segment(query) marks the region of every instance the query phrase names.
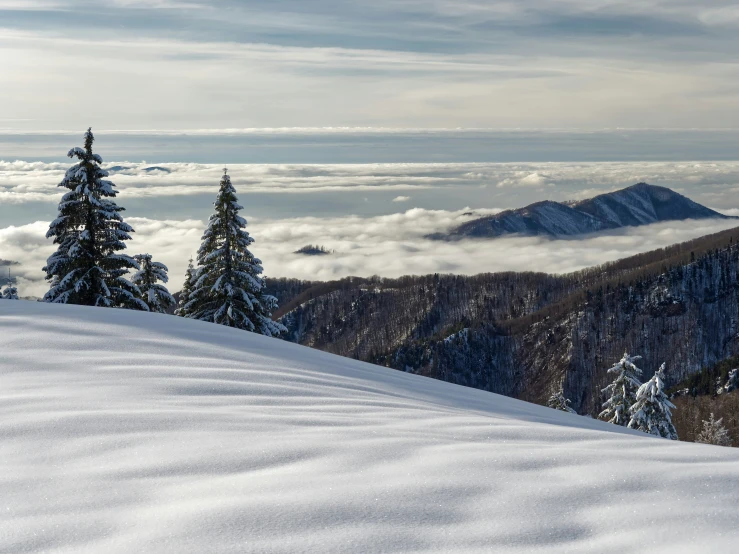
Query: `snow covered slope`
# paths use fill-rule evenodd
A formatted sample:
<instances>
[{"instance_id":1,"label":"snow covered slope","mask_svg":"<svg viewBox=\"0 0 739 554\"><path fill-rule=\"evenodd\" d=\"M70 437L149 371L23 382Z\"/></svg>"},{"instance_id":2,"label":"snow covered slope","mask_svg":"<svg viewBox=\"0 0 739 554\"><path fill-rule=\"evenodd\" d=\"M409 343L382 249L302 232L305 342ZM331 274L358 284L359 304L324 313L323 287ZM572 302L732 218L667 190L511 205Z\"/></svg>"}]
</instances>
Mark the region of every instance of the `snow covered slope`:
<instances>
[{"instance_id":1,"label":"snow covered slope","mask_svg":"<svg viewBox=\"0 0 739 554\"><path fill-rule=\"evenodd\" d=\"M0 552L319 552L729 552L735 549L739 535L739 450L671 442L627 432L606 424L482 392L345 359L280 341L200 322L159 315L118 310L0 301Z\"/></svg>"}]
</instances>

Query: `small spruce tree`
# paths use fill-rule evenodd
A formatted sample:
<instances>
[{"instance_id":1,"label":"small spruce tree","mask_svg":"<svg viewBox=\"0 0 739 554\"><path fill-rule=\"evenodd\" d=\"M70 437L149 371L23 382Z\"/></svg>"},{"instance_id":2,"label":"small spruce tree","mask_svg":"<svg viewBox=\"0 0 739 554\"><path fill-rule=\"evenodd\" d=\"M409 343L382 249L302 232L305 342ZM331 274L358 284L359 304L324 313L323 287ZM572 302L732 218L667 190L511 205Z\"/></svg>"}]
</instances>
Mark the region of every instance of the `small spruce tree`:
<instances>
[{"instance_id":1,"label":"small spruce tree","mask_svg":"<svg viewBox=\"0 0 739 554\"><path fill-rule=\"evenodd\" d=\"M722 446L731 446L732 442L729 436L728 430L723 425L723 418L715 420L713 413L710 413L710 419L702 421L702 429L694 442Z\"/></svg>"},{"instance_id":2,"label":"small spruce tree","mask_svg":"<svg viewBox=\"0 0 739 554\"><path fill-rule=\"evenodd\" d=\"M149 254L140 254L133 257L140 266L140 271L136 272L131 280L141 291L141 298L147 305L150 311L160 313L167 313L169 309L175 306L176 301L163 284L168 282L168 269L164 264L152 261L152 256Z\"/></svg>"},{"instance_id":3,"label":"small spruce tree","mask_svg":"<svg viewBox=\"0 0 739 554\"><path fill-rule=\"evenodd\" d=\"M559 390L550 397L547 403L547 407L554 409L570 413L576 414L575 410L570 407L571 401L565 397L563 391Z\"/></svg>"},{"instance_id":4,"label":"small spruce tree","mask_svg":"<svg viewBox=\"0 0 739 554\"><path fill-rule=\"evenodd\" d=\"M188 317L212 322L274 337L285 330L284 326L272 320L270 316L278 304L275 298L264 293L265 284L261 276L262 270L261 261L254 257L248 248L255 240L244 229L248 222L237 213L243 208L238 203L234 188L225 170L215 204L215 213L210 217L208 227L202 238L203 242L198 252L197 278L190 296L190 300L184 307Z\"/></svg>"},{"instance_id":5,"label":"small spruce tree","mask_svg":"<svg viewBox=\"0 0 739 554\"><path fill-rule=\"evenodd\" d=\"M626 427L630 419L630 408L636 401L636 393L641 384L639 378L642 372L634 363L642 356L631 356L626 352L621 360L606 372L615 376L614 381L601 391L609 397L603 405L603 411L599 414L599 418L610 423Z\"/></svg>"},{"instance_id":6,"label":"small spruce tree","mask_svg":"<svg viewBox=\"0 0 739 554\"><path fill-rule=\"evenodd\" d=\"M11 300L18 300L19 298L18 294L17 289L13 283L9 282L0 293L0 299Z\"/></svg>"},{"instance_id":7,"label":"small spruce tree","mask_svg":"<svg viewBox=\"0 0 739 554\"><path fill-rule=\"evenodd\" d=\"M53 238L58 250L50 256L44 269L51 288L44 297L44 301L52 303L63 303L148 310L147 305L141 300L139 289L124 277L129 269L140 269L134 259L119 252L125 249L124 241L131 239L132 228L124 222L120 214L124 209L111 200L118 194L113 183L104 179L109 174L99 166L103 159L92 151L94 136L89 128L84 137L84 148L74 148L67 153L70 158L77 158L79 162L68 169L59 186L68 189L59 204L58 216L50 225L46 238Z\"/></svg>"},{"instance_id":8,"label":"small spruce tree","mask_svg":"<svg viewBox=\"0 0 739 554\"><path fill-rule=\"evenodd\" d=\"M182 289L180 292L179 300L177 309L175 311L175 315L182 317L188 317L189 311L185 308L190 301L190 296L193 290L193 285L196 279L197 272L193 265L193 260L191 256L188 264Z\"/></svg>"},{"instance_id":9,"label":"small spruce tree","mask_svg":"<svg viewBox=\"0 0 739 554\"><path fill-rule=\"evenodd\" d=\"M674 440L678 439L676 430L672 422L671 411L675 407L664 392L664 376L665 364L662 364L651 379L639 387L636 396L637 400L630 409L631 417L628 427L653 435Z\"/></svg>"}]
</instances>

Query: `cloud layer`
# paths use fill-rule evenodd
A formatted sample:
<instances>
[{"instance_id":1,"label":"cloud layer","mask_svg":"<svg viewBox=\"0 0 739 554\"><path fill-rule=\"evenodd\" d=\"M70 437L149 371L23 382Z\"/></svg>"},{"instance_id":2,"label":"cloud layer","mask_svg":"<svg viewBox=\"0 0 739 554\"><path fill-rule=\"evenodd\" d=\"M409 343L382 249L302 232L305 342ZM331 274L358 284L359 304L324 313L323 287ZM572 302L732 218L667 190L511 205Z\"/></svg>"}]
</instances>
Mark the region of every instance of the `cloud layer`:
<instances>
[{"instance_id":1,"label":"cloud layer","mask_svg":"<svg viewBox=\"0 0 739 554\"><path fill-rule=\"evenodd\" d=\"M449 228L471 218L467 211L454 211L411 209L403 213L374 217L300 218L277 220L250 219L248 229L256 240L252 251L263 260L267 275L293 277L312 280L327 280L350 275L367 276L375 274L392 277L409 274L445 273L472 274L489 271L528 271L533 269L555 273L568 272L701 236L738 225L735 221L712 220L665 223L576 240L553 241L539 238L510 238L487 241L436 242L423 239L424 234ZM135 238L129 244L128 253L147 252L170 267L171 291L179 290L188 259L197 250L205 223L201 221L156 220L134 217L126 219L136 229ZM41 296L47 288L40 270L54 246L44 237L49 223L37 222L31 224L0 229L0 255L22 262L14 270L22 295ZM326 256L306 256L293 253L305 244L319 244L336 252Z\"/></svg>"}]
</instances>

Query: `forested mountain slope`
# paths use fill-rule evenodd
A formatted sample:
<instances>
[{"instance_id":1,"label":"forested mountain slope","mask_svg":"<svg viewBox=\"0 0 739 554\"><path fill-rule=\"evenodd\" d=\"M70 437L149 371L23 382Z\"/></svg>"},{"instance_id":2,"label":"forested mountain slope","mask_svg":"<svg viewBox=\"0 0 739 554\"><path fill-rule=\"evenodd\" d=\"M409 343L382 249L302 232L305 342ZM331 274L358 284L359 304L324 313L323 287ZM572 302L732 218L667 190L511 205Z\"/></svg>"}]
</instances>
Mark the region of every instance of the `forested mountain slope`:
<instances>
[{"instance_id":1,"label":"forested mountain slope","mask_svg":"<svg viewBox=\"0 0 739 554\"><path fill-rule=\"evenodd\" d=\"M695 440L702 429L702 422L710 419L712 413L716 419L721 419L734 446L739 446L739 355L705 367L679 383L670 391L673 401L677 407L673 421L676 426L681 440Z\"/></svg>"},{"instance_id":2,"label":"forested mountain slope","mask_svg":"<svg viewBox=\"0 0 739 554\"><path fill-rule=\"evenodd\" d=\"M487 238L511 234L559 237L584 234L623 227L645 225L662 221L728 217L699 204L667 188L641 183L624 189L600 195L594 198L576 202L541 201L517 210L507 210L498 214L477 219L463 224L447 233L432 234L430 238L454 240L468 237Z\"/></svg>"},{"instance_id":3,"label":"forested mountain slope","mask_svg":"<svg viewBox=\"0 0 739 554\"><path fill-rule=\"evenodd\" d=\"M7 300L0 310L0 499L0 550L4 552L310 553L357 552L407 553L638 552L731 552L736 544L736 507L739 502L739 451L658 439L613 425L487 393L365 364L221 325L153 313Z\"/></svg>"},{"instance_id":4,"label":"forested mountain slope","mask_svg":"<svg viewBox=\"0 0 739 554\"><path fill-rule=\"evenodd\" d=\"M739 229L735 229L576 273L561 276L527 273L484 274L472 277L436 275L395 279L348 279L333 283L307 284L278 315L288 328L287 340L390 367L542 403L561 385L579 413L598 413L601 401L600 390L608 382L604 371L626 351L643 355L646 375L666 361L668 384L674 384L707 365L739 353ZM275 292L289 282L269 281Z\"/></svg>"}]
</instances>

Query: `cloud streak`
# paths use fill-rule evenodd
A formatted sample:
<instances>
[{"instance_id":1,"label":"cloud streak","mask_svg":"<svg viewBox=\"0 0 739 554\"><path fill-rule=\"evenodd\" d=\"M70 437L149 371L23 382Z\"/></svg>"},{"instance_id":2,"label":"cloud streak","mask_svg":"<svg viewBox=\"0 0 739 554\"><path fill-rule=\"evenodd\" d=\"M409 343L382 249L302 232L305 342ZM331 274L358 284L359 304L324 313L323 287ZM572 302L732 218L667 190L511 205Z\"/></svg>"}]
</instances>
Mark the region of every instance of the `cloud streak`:
<instances>
[{"instance_id":1,"label":"cloud streak","mask_svg":"<svg viewBox=\"0 0 739 554\"><path fill-rule=\"evenodd\" d=\"M582 199L644 181L651 184L667 186L720 211L739 208L739 162L603 162L599 163L507 163L369 164L229 164L229 170L239 195L266 194L287 195L294 194L365 193L369 191L394 193L395 203L412 201L420 201L441 191L463 195L467 204L475 208L513 208L546 198L554 200ZM127 199L152 199L161 210L167 211L168 198L199 195L215 195L223 166L214 164L177 163L151 164L136 162L111 162L106 165L119 191L118 201L125 206ZM69 164L15 161L0 162L0 205L6 206L37 202L57 203L62 192L57 186Z\"/></svg>"},{"instance_id":2,"label":"cloud streak","mask_svg":"<svg viewBox=\"0 0 739 554\"><path fill-rule=\"evenodd\" d=\"M32 2L0 1L0 48L14 53L2 59L4 86L0 93L0 105L12 105L19 128L36 130L52 121L67 129L79 123L64 107L76 102L87 106L90 123L100 128L301 127L573 127L636 126L725 127L739 124L736 96L730 93L736 78L737 11L723 2L670 2L534 0L515 2L361 2L357 1L211 2ZM98 76L95 92L68 75L84 71ZM115 41L109 38L110 21L118 22Z\"/></svg>"}]
</instances>

